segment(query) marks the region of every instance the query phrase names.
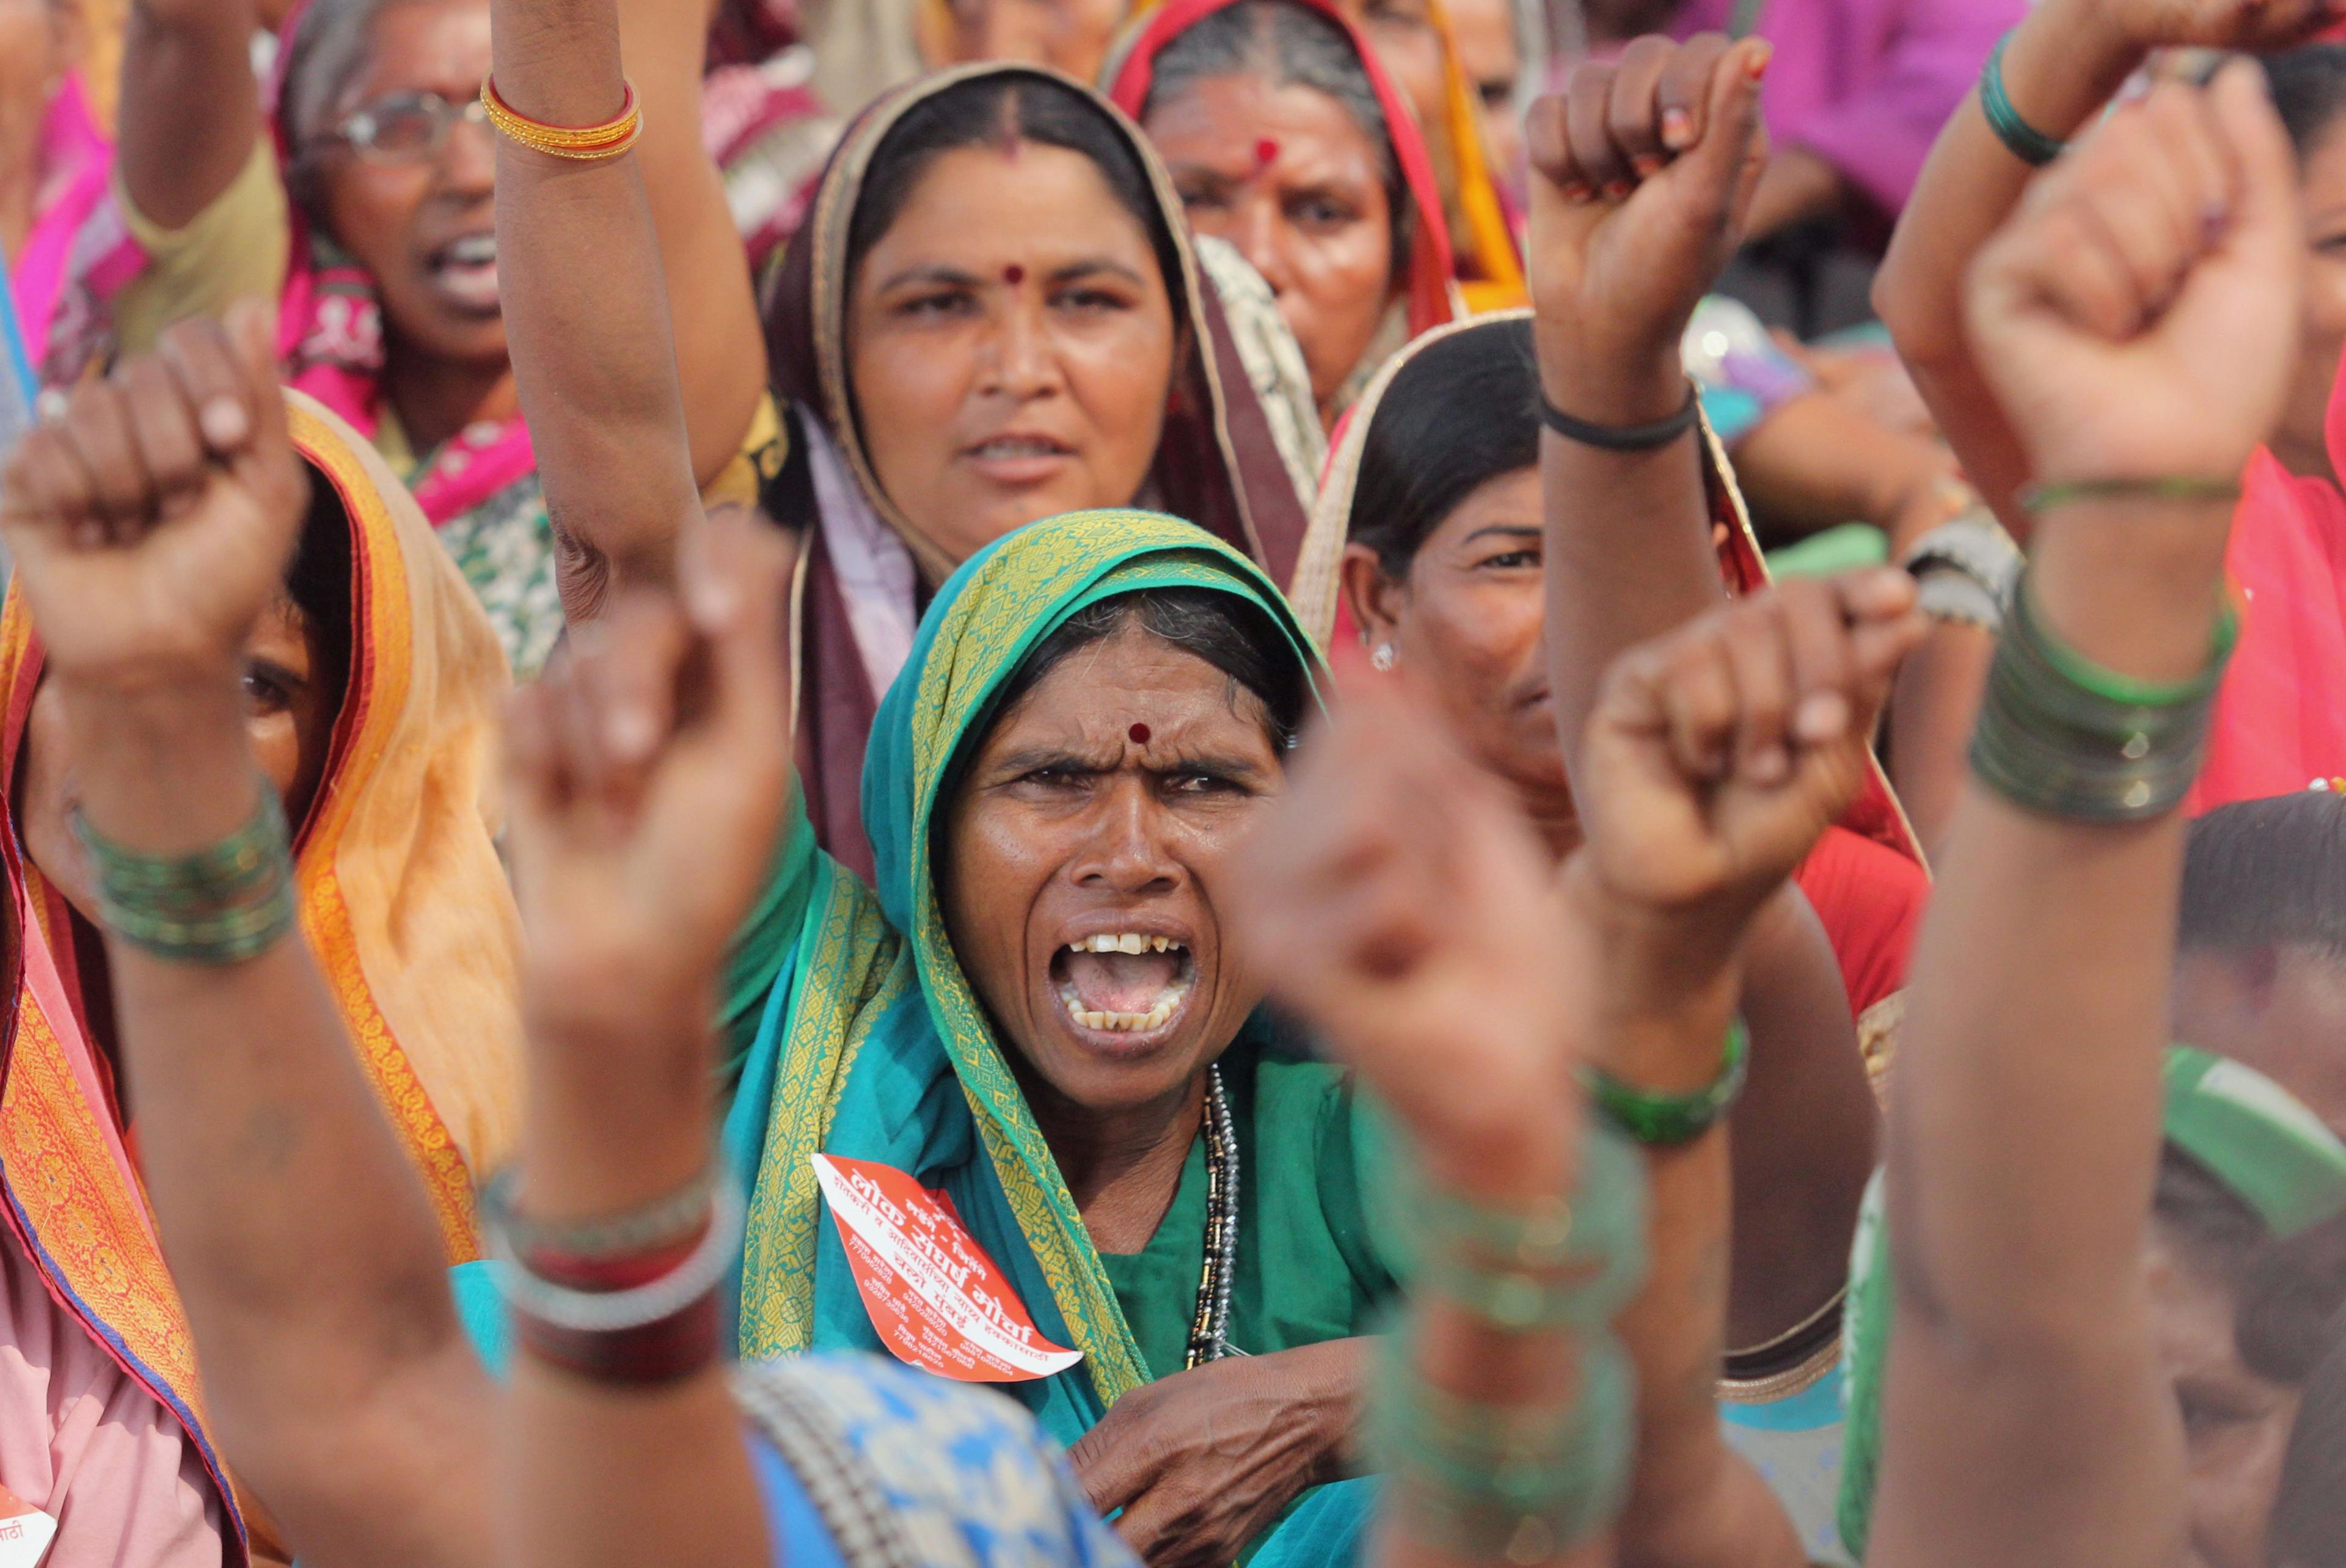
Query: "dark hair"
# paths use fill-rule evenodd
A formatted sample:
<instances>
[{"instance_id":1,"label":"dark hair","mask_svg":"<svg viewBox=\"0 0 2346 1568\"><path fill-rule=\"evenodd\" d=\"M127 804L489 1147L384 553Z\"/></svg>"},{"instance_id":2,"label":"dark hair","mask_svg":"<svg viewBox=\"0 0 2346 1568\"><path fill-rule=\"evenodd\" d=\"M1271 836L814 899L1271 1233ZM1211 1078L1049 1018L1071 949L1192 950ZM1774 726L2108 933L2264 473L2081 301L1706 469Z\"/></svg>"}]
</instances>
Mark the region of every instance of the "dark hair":
<instances>
[{"instance_id":1,"label":"dark hair","mask_svg":"<svg viewBox=\"0 0 2346 1568\"><path fill-rule=\"evenodd\" d=\"M313 200L315 174L312 155L319 141L330 132L335 109L370 58L374 21L385 10L419 0L310 0L281 45L283 58L279 117L286 140L291 167L289 183L296 200L307 206Z\"/></svg>"},{"instance_id":2,"label":"dark hair","mask_svg":"<svg viewBox=\"0 0 2346 1568\"><path fill-rule=\"evenodd\" d=\"M1391 274L1397 282L1407 272L1415 217L1383 107L1352 37L1331 18L1287 0L1241 0L1189 25L1159 51L1152 66L1149 89L1137 117L1145 122L1159 107L1188 93L1200 82L1229 76L1260 76L1278 86L1303 86L1335 98L1375 149L1381 180L1387 194L1392 232Z\"/></svg>"},{"instance_id":3,"label":"dark hair","mask_svg":"<svg viewBox=\"0 0 2346 1568\"><path fill-rule=\"evenodd\" d=\"M1046 637L1013 674L994 705L995 717L1011 713L1057 665L1081 649L1114 637L1135 622L1145 632L1213 666L1228 677L1232 700L1242 688L1263 705L1267 733L1276 748L1285 749L1300 729L1310 692L1304 669L1287 639L1264 612L1233 595L1214 589L1176 587L1151 589L1106 599L1081 609Z\"/></svg>"},{"instance_id":4,"label":"dark hair","mask_svg":"<svg viewBox=\"0 0 2346 1568\"><path fill-rule=\"evenodd\" d=\"M320 664L312 672L313 682L331 686L337 708L351 678L354 636L353 564L350 519L338 493L322 473L312 470L311 502L294 559L286 577L286 592L304 616L320 649Z\"/></svg>"},{"instance_id":5,"label":"dark hair","mask_svg":"<svg viewBox=\"0 0 2346 1568\"><path fill-rule=\"evenodd\" d=\"M2346 107L2346 45L2320 42L2265 57L2263 63L2274 105L2301 164L2320 148L2332 124Z\"/></svg>"},{"instance_id":6,"label":"dark hair","mask_svg":"<svg viewBox=\"0 0 2346 1568\"><path fill-rule=\"evenodd\" d=\"M2333 794L2310 791L2229 804L2203 815L2190 825L2180 900L2178 942L2181 949L2251 950L2274 946L2305 947L2346 959L2346 800Z\"/></svg>"},{"instance_id":7,"label":"dark hair","mask_svg":"<svg viewBox=\"0 0 2346 1568\"><path fill-rule=\"evenodd\" d=\"M1448 335L1421 350L1398 371L1374 410L1362 448L1349 522L1349 537L1374 548L1386 576L1403 577L1430 534L1473 492L1489 481L1537 464L1539 384L1529 321L1514 319L1483 323Z\"/></svg>"},{"instance_id":8,"label":"dark hair","mask_svg":"<svg viewBox=\"0 0 2346 1568\"><path fill-rule=\"evenodd\" d=\"M1096 166L1116 199L1148 235L1178 321L1187 307L1178 253L1154 187L1138 154L1100 103L1079 89L1038 75L1008 73L981 76L933 93L905 111L885 132L874 151L848 229L847 287L851 292L863 259L893 225L931 162L948 151L1023 139L1076 152Z\"/></svg>"},{"instance_id":9,"label":"dark hair","mask_svg":"<svg viewBox=\"0 0 2346 1568\"><path fill-rule=\"evenodd\" d=\"M2274 1568L2326 1568L2346 1559L2346 1321L2333 1321L2324 1331L2325 1349L2308 1379L2292 1429L2268 1532L2267 1562Z\"/></svg>"}]
</instances>

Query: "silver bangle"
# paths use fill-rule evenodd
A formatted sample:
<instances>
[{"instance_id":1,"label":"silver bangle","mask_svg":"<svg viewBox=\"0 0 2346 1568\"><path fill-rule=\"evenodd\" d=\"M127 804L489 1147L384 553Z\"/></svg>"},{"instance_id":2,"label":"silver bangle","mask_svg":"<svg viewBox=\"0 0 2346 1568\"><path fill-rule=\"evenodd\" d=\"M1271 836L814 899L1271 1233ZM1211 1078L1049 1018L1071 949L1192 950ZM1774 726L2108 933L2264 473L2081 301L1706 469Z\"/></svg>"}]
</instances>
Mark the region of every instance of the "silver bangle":
<instances>
[{"instance_id":1,"label":"silver bangle","mask_svg":"<svg viewBox=\"0 0 2346 1568\"><path fill-rule=\"evenodd\" d=\"M2019 549L1985 505L1977 504L1921 536L1899 564L1918 580L1920 607L1932 618L1981 626L1994 632L2001 628L2023 561Z\"/></svg>"},{"instance_id":2,"label":"silver bangle","mask_svg":"<svg viewBox=\"0 0 2346 1568\"><path fill-rule=\"evenodd\" d=\"M556 1329L586 1334L614 1334L663 1321L697 1302L722 1282L732 1267L745 1231L746 1206L739 1183L729 1177L713 1185L708 1229L694 1251L672 1270L640 1286L610 1293L582 1290L552 1282L530 1271L515 1253L510 1238L500 1227L487 1226L484 1236L499 1292L512 1310Z\"/></svg>"}]
</instances>

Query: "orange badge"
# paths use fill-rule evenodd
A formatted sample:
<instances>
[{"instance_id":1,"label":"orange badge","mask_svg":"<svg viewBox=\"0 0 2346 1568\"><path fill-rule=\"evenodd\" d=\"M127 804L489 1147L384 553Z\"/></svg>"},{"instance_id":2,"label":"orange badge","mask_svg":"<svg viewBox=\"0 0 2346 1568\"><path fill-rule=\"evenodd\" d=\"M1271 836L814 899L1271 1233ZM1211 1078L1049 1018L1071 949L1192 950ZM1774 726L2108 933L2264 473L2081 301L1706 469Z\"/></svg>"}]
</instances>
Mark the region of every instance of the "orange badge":
<instances>
[{"instance_id":1,"label":"orange badge","mask_svg":"<svg viewBox=\"0 0 2346 1568\"><path fill-rule=\"evenodd\" d=\"M0 1568L36 1568L46 1555L57 1529L56 1520L36 1509L5 1487L0 1487Z\"/></svg>"},{"instance_id":2,"label":"orange badge","mask_svg":"<svg viewBox=\"0 0 2346 1568\"><path fill-rule=\"evenodd\" d=\"M1054 1345L1040 1334L1005 1275L965 1230L945 1193L923 1188L912 1176L883 1164L819 1155L811 1156L817 1178L837 1224L860 1293L883 1343L903 1361L944 1377L968 1382L1025 1381L1054 1375L1078 1362L1082 1353Z\"/></svg>"}]
</instances>

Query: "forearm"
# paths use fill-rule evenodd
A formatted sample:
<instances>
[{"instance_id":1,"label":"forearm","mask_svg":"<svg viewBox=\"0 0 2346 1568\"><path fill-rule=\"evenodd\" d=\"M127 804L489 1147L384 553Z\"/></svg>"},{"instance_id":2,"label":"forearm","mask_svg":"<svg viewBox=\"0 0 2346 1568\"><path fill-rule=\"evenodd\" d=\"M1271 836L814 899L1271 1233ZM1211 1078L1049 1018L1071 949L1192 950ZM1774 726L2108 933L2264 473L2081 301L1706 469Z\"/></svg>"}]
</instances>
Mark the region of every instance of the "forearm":
<instances>
[{"instance_id":1,"label":"forearm","mask_svg":"<svg viewBox=\"0 0 2346 1568\"><path fill-rule=\"evenodd\" d=\"M1558 1327L1511 1331L1432 1292L1423 1292L1411 1302L1411 1376L1449 1400L1504 1408L1561 1408L1584 1396L1585 1364L1580 1337ZM1578 1140L1569 1128L1526 1129L1525 1137L1494 1144L1490 1158L1470 1149L1422 1148L1425 1180L1477 1203L1506 1207L1546 1202L1573 1189ZM1383 1488L1373 1561L1379 1568L1476 1568L1510 1560L1496 1554L1483 1558L1445 1549L1413 1523L1404 1484L1389 1480ZM1616 1561L1608 1535L1543 1561L1560 1568L1603 1568Z\"/></svg>"},{"instance_id":2,"label":"forearm","mask_svg":"<svg viewBox=\"0 0 2346 1568\"><path fill-rule=\"evenodd\" d=\"M136 0L127 18L121 67L117 156L121 178L138 213L165 229L184 227L226 190L247 163L260 130L260 107L250 52L257 21L253 0Z\"/></svg>"},{"instance_id":3,"label":"forearm","mask_svg":"<svg viewBox=\"0 0 2346 1568\"><path fill-rule=\"evenodd\" d=\"M1620 1563L1647 1568L1750 1568L1803 1563L1797 1535L1780 1508L1751 1510L1741 1463L1723 1441L1715 1390L1727 1343L1730 1262L1730 1137L1723 1122L1682 1145L1647 1145L1649 1267L1640 1292L1616 1321L1637 1376L1637 1454L1632 1488L1617 1532ZM1600 932L1606 991L1591 1064L1626 1084L1658 1094L1697 1093L1716 1077L1729 1023L1749 984L1737 921L1707 931L1629 910L1603 893L1582 858L1567 871L1567 882Z\"/></svg>"},{"instance_id":4,"label":"forearm","mask_svg":"<svg viewBox=\"0 0 2346 1568\"><path fill-rule=\"evenodd\" d=\"M507 1520L525 1568L627 1568L655 1561L745 1568L770 1562L763 1511L721 1362L675 1382L647 1387L604 1383L545 1364L524 1350L506 1410L506 1443L515 1487ZM582 1220L634 1211L686 1187L711 1158L709 1051L687 1004L647 1011L633 1038L587 1040L534 1021L520 1201L534 1220Z\"/></svg>"},{"instance_id":5,"label":"forearm","mask_svg":"<svg viewBox=\"0 0 2346 1568\"><path fill-rule=\"evenodd\" d=\"M767 381L767 364L751 278L720 177L701 142L701 79L707 54L709 6L701 0L617 0L622 56L646 106L645 129L637 148L658 248L696 480L705 487L738 455Z\"/></svg>"},{"instance_id":6,"label":"forearm","mask_svg":"<svg viewBox=\"0 0 2346 1568\"><path fill-rule=\"evenodd\" d=\"M1753 923L1739 1005L1750 1033L1750 1068L1732 1119L1732 1258L1726 1344L1729 1350L1764 1344L1814 1317L1845 1285L1857 1212L1875 1160L1880 1121L1836 956L1822 925L1796 886L1778 891Z\"/></svg>"},{"instance_id":7,"label":"forearm","mask_svg":"<svg viewBox=\"0 0 2346 1568\"><path fill-rule=\"evenodd\" d=\"M1608 452L1543 431L1540 446L1545 525L1546 622L1553 700L1569 771L1606 668L1627 648L1697 616L1722 597L1698 439L1692 432L1653 452ZM1552 332L1542 322L1537 331L1542 389L1558 408L1579 418L1607 425L1637 424L1667 417L1682 407L1689 392L1674 340L1631 355L1591 351Z\"/></svg>"},{"instance_id":8,"label":"forearm","mask_svg":"<svg viewBox=\"0 0 2346 1568\"><path fill-rule=\"evenodd\" d=\"M2171 1510L2149 1504L2181 1485L2180 1437L2151 1345L2140 1260L2160 1140L2160 1055L2185 828L2179 811L2134 825L2090 825L2030 813L1974 782L1958 806L1949 863L1918 953L1911 1016L1894 1089L1889 1202L1899 1300L1887 1418L1892 1431L1881 1493L1885 1542L1906 1543L1893 1562L1952 1561L1923 1544L1984 1530L2003 1543L2025 1540L2055 1561L2073 1547L2109 1562L2157 1562L2177 1526ZM2139 680L2178 681L2205 667L2217 616L2223 530L2187 508L2076 507L2038 546L2032 590L2050 633L2097 664ZM2072 1487L2032 1487L2049 1462L2071 1466Z\"/></svg>"},{"instance_id":9,"label":"forearm","mask_svg":"<svg viewBox=\"0 0 2346 1568\"><path fill-rule=\"evenodd\" d=\"M1923 437L1881 424L1830 392L1818 390L1793 398L1773 411L1735 446L1736 476L1754 507L1772 523L1801 534L1853 521L1866 522L1893 535L1912 506L1953 478L1957 466L1947 449Z\"/></svg>"},{"instance_id":10,"label":"forearm","mask_svg":"<svg viewBox=\"0 0 2346 1568\"><path fill-rule=\"evenodd\" d=\"M498 138L497 219L508 343L550 513L571 550L564 585L566 606L574 620L598 614L612 585L671 579L676 537L698 510L698 491L653 221L638 155L583 162L556 158ZM625 87L614 0L499 0L493 5L495 82L516 113L558 126L602 124L620 111Z\"/></svg>"},{"instance_id":11,"label":"forearm","mask_svg":"<svg viewBox=\"0 0 2346 1568\"><path fill-rule=\"evenodd\" d=\"M1974 87L1941 132L1895 232L1875 285L1874 303L1926 402L1974 483L2010 526L2018 521L2011 498L2029 476L2021 446L1978 372L1963 326L1963 283L1975 255L2014 209L2035 170L2008 149L1986 121ZM2143 56L2103 20L2101 0L2047 0L2033 9L2012 36L2001 64L2008 97L2027 124L2055 138L2071 138L2110 99Z\"/></svg>"},{"instance_id":12,"label":"forearm","mask_svg":"<svg viewBox=\"0 0 2346 1568\"><path fill-rule=\"evenodd\" d=\"M1935 865L1947 840L1957 802L1969 778L1969 746L1995 641L1993 633L1966 622L1935 622L1929 636L1902 667L1892 688L1888 711L1885 754L1889 777L1927 855Z\"/></svg>"},{"instance_id":13,"label":"forearm","mask_svg":"<svg viewBox=\"0 0 2346 1568\"><path fill-rule=\"evenodd\" d=\"M108 942L118 1025L148 1187L174 1279L187 1308L224 1448L314 1562L378 1564L486 1563L484 1494L467 1486L485 1458L488 1389L454 1321L439 1227L405 1155L382 1115L304 942L290 935L256 959L222 967L162 961L118 941ZM244 824L264 783L244 737L240 696L226 677L138 693L65 691L83 810L97 833L136 852L177 856L220 841Z\"/></svg>"}]
</instances>

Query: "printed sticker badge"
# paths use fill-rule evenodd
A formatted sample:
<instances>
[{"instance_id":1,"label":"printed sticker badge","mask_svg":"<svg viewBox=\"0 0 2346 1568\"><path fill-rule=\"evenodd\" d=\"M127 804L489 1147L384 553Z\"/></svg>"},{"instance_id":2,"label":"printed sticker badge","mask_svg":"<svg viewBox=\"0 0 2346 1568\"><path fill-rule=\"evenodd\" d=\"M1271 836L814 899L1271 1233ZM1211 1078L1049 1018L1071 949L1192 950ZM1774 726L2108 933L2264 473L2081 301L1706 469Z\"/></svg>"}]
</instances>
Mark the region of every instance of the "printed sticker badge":
<instances>
[{"instance_id":1,"label":"printed sticker badge","mask_svg":"<svg viewBox=\"0 0 2346 1568\"><path fill-rule=\"evenodd\" d=\"M853 1275L875 1329L885 1345L903 1360L933 1373L964 1382L1018 1382L1051 1376L1080 1361L1082 1352L1054 1345L1040 1334L1003 1272L969 1235L944 1193L923 1188L911 1176L882 1164L817 1154L810 1157L840 1231Z\"/></svg>"}]
</instances>

